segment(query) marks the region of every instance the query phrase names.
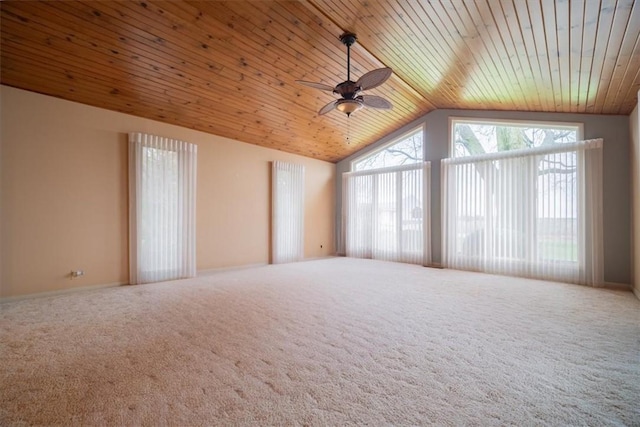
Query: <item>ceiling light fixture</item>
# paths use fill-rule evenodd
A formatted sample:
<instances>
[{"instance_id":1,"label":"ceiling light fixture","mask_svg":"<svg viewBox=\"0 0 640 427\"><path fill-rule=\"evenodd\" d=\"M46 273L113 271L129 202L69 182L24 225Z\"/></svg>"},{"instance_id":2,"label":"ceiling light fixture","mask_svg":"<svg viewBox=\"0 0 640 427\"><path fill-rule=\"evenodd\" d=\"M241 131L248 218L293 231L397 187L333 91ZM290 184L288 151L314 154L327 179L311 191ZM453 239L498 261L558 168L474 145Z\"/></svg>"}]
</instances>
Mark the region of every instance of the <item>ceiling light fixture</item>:
<instances>
[{"instance_id":1,"label":"ceiling light fixture","mask_svg":"<svg viewBox=\"0 0 640 427\"><path fill-rule=\"evenodd\" d=\"M357 100L353 99L341 99L336 102L335 108L340 112L345 113L349 116L352 113L358 110L363 107L363 104Z\"/></svg>"}]
</instances>

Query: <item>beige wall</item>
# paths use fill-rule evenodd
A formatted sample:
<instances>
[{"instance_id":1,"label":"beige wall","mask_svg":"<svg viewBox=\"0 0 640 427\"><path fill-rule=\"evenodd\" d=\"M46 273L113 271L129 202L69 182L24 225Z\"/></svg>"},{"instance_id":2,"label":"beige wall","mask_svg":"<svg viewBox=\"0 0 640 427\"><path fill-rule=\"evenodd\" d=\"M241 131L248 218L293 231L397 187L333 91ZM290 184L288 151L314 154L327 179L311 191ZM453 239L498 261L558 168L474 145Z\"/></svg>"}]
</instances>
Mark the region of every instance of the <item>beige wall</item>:
<instances>
[{"instance_id":1,"label":"beige wall","mask_svg":"<svg viewBox=\"0 0 640 427\"><path fill-rule=\"evenodd\" d=\"M126 134L131 131L141 131L198 143L197 242L197 270L265 263L269 262L270 228L270 161L281 160L303 164L306 168L305 258L333 255L335 164L328 163L255 146L179 127L2 86L0 110L0 210L0 297L4 297L114 283L126 283L128 274L127 225L127 163ZM84 269L86 276L70 280L68 273L73 269Z\"/></svg>"},{"instance_id":2,"label":"beige wall","mask_svg":"<svg viewBox=\"0 0 640 427\"><path fill-rule=\"evenodd\" d=\"M632 184L631 188L632 194L632 245L633 249L632 266L633 264L632 272L634 291L636 295L640 299L640 110L637 104L630 116L631 140L631 170ZM640 101L640 90L637 97Z\"/></svg>"}]
</instances>

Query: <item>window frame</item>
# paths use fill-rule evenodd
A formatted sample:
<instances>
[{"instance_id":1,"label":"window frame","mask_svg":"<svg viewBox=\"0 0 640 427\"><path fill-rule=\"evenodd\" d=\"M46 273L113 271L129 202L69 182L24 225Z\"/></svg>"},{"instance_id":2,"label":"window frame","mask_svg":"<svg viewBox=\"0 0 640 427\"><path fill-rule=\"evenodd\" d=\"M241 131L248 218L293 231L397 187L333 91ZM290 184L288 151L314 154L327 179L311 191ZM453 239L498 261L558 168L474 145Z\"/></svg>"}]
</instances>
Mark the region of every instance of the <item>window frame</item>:
<instances>
[{"instance_id":1,"label":"window frame","mask_svg":"<svg viewBox=\"0 0 640 427\"><path fill-rule=\"evenodd\" d=\"M461 122L470 124L489 125L503 125L507 124L525 127L529 126L544 129L544 128L559 129L572 129L577 128L577 134L576 141L584 140L584 122L547 121L508 119L500 119L482 118L458 116L450 116L448 119L448 138L449 142L448 147L448 158L461 158L455 156L454 126Z\"/></svg>"},{"instance_id":2,"label":"window frame","mask_svg":"<svg viewBox=\"0 0 640 427\"><path fill-rule=\"evenodd\" d=\"M389 147L398 143L416 133L422 132L422 141L423 145L422 150L422 159L417 163L421 163L425 161L425 124L421 124L415 127L414 127L407 131L402 133L398 136L391 139L378 147L359 156L353 159L349 163L349 172L356 172L355 165L367 158L378 154ZM397 167L395 166L387 166L390 167ZM380 167L375 169L381 169Z\"/></svg>"}]
</instances>

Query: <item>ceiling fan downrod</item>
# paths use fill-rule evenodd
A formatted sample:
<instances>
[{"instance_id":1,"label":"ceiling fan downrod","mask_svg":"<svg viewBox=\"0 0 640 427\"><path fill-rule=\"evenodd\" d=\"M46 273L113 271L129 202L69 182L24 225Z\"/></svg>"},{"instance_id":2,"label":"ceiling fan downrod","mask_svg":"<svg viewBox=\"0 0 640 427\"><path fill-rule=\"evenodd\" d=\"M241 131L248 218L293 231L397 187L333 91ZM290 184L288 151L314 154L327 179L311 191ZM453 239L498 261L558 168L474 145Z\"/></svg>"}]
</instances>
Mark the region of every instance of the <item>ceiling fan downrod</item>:
<instances>
[{"instance_id":1,"label":"ceiling fan downrod","mask_svg":"<svg viewBox=\"0 0 640 427\"><path fill-rule=\"evenodd\" d=\"M347 46L347 81L350 81L350 47L355 43L357 39L356 35L352 33L346 32L340 36L340 40L343 44Z\"/></svg>"}]
</instances>

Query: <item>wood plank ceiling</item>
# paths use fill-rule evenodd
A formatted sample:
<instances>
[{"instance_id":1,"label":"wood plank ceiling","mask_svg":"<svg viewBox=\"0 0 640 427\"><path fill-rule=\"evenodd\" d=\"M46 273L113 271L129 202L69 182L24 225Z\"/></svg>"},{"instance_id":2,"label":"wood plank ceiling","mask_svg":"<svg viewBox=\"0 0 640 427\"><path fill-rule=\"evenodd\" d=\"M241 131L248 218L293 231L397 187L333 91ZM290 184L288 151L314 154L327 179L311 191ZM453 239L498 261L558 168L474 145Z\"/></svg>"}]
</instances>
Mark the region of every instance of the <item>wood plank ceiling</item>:
<instances>
[{"instance_id":1,"label":"wood plank ceiling","mask_svg":"<svg viewBox=\"0 0 640 427\"><path fill-rule=\"evenodd\" d=\"M181 1L1 1L1 80L3 84L181 126L310 157L336 162L435 108L630 114L640 85L640 2L629 0L451 0L433 1L401 0ZM352 76L358 77L368 71L388 65L395 74L383 85L368 92L389 99L395 107L390 111L362 109L348 118L337 111L318 117L317 111L334 98L332 94L296 84L295 79L315 81L333 86L346 79L346 49L337 38L344 31L356 32L359 41L352 49Z\"/></svg>"}]
</instances>

